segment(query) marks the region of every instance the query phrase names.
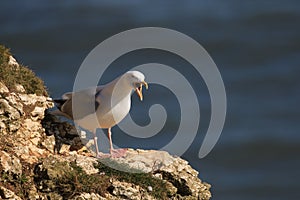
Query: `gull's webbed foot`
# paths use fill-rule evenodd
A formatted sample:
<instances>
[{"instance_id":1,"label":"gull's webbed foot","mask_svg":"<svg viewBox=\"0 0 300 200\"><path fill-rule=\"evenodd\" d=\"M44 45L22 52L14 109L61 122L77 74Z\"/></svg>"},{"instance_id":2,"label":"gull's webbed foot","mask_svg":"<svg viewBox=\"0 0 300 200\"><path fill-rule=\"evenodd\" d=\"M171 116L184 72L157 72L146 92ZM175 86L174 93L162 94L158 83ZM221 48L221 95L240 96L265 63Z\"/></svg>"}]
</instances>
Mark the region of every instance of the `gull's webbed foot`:
<instances>
[{"instance_id":1,"label":"gull's webbed foot","mask_svg":"<svg viewBox=\"0 0 300 200\"><path fill-rule=\"evenodd\" d=\"M116 158L125 157L127 153L127 149L125 148L122 148L118 149L111 149L110 151L110 155L112 158Z\"/></svg>"},{"instance_id":2,"label":"gull's webbed foot","mask_svg":"<svg viewBox=\"0 0 300 200\"><path fill-rule=\"evenodd\" d=\"M101 159L104 158L108 158L112 155L104 153L100 152L99 151L96 155L96 157Z\"/></svg>"}]
</instances>

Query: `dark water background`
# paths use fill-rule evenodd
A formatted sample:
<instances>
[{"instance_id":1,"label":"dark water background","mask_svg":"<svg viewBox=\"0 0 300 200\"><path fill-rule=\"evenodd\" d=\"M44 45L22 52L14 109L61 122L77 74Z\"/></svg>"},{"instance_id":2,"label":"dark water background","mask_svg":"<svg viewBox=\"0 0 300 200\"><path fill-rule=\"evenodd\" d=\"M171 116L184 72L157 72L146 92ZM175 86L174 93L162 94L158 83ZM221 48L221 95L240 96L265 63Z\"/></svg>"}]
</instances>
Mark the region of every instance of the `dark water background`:
<instances>
[{"instance_id":1,"label":"dark water background","mask_svg":"<svg viewBox=\"0 0 300 200\"><path fill-rule=\"evenodd\" d=\"M52 96L59 97L62 93L72 90L74 78L81 63L90 50L108 37L125 30L145 26L167 27L185 33L203 45L215 61L221 73L226 87L228 102L228 109L226 123L220 139L211 153L200 161L197 156L209 119L209 96L201 80L191 78L191 82L199 82L199 87L203 94L200 98L202 119L200 131L195 141L184 156L200 173L200 177L213 185L212 191L214 200L257 200L270 199L274 200L291 199L300 199L300 111L299 107L300 93L300 22L300 4L299 0L278 1L241 1L233 0L223 1L219 0L213 1L97 1L17 1L12 0L0 2L0 43L10 48L20 62L29 66L44 80ZM176 107L179 103L171 101L172 93L161 99L159 87L152 95L146 93L145 104L149 105L154 101L171 105L171 126L149 141L142 141L127 137L115 128L114 140L116 144L127 146L138 148L159 148L172 138L172 134L176 129ZM186 66L176 56L157 51L145 51L119 59L107 74L105 82L110 80L125 69L117 66L129 66L155 61L171 65ZM136 97L134 100L133 119L135 115L144 116L138 124L148 120L146 109L142 109Z\"/></svg>"}]
</instances>

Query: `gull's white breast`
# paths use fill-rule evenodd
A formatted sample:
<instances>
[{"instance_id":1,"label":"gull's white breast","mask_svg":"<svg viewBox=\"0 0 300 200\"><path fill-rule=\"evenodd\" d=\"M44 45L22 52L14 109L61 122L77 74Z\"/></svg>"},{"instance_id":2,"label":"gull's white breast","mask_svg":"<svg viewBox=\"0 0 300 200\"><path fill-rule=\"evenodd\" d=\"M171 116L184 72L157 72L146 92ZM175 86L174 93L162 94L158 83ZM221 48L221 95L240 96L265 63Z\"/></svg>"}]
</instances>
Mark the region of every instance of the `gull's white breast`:
<instances>
[{"instance_id":1,"label":"gull's white breast","mask_svg":"<svg viewBox=\"0 0 300 200\"><path fill-rule=\"evenodd\" d=\"M95 113L88 115L83 118L76 121L77 124L82 127L90 131L94 131L98 128L108 128L112 127L117 124L126 117L130 110L131 104L131 94L129 93L128 95L116 103L112 104L110 100L108 99L102 99L102 100L98 108Z\"/></svg>"},{"instance_id":2,"label":"gull's white breast","mask_svg":"<svg viewBox=\"0 0 300 200\"><path fill-rule=\"evenodd\" d=\"M96 113L97 113L98 120L101 127L102 128L108 128L113 126L117 124L126 117L127 114L129 113L131 105L131 96L129 93L127 96L120 101L116 103L112 103L114 104L111 106L112 105L106 106L110 108L110 110L105 110L101 109L101 105L99 106L100 110L99 108Z\"/></svg>"}]
</instances>

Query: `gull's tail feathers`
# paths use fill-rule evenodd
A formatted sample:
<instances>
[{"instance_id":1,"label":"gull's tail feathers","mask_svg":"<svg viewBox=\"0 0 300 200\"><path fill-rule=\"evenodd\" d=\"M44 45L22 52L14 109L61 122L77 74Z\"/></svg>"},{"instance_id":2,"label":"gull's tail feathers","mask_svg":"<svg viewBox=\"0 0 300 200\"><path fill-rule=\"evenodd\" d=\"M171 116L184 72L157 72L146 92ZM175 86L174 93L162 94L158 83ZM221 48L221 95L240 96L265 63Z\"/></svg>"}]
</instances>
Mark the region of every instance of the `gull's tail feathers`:
<instances>
[{"instance_id":1,"label":"gull's tail feathers","mask_svg":"<svg viewBox=\"0 0 300 200\"><path fill-rule=\"evenodd\" d=\"M53 100L55 104L58 109L54 110L49 112L50 114L59 116L63 116L67 118L72 119L72 117L64 111L66 109L62 106L65 106L65 104L68 100L69 102L69 99L53 99Z\"/></svg>"}]
</instances>

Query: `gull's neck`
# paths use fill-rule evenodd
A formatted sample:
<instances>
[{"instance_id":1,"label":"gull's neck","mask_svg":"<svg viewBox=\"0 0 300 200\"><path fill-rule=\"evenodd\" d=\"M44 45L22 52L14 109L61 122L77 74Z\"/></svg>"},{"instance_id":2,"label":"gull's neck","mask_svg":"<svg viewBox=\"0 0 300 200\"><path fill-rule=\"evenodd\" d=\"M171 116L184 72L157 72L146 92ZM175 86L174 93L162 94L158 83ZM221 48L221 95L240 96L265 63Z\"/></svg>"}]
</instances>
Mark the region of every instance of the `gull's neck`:
<instances>
[{"instance_id":1,"label":"gull's neck","mask_svg":"<svg viewBox=\"0 0 300 200\"><path fill-rule=\"evenodd\" d=\"M113 99L112 103L117 103L125 99L129 98L130 101L130 98L133 88L124 77L121 76L106 85L104 90L103 93L109 94L106 96L112 97Z\"/></svg>"}]
</instances>

